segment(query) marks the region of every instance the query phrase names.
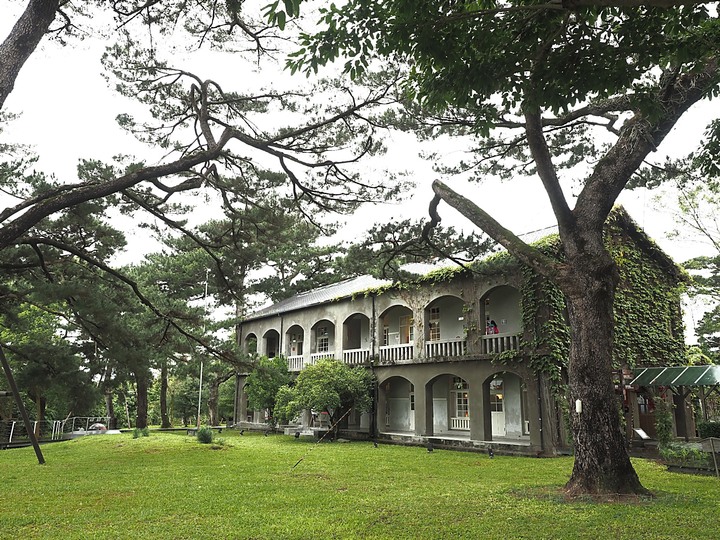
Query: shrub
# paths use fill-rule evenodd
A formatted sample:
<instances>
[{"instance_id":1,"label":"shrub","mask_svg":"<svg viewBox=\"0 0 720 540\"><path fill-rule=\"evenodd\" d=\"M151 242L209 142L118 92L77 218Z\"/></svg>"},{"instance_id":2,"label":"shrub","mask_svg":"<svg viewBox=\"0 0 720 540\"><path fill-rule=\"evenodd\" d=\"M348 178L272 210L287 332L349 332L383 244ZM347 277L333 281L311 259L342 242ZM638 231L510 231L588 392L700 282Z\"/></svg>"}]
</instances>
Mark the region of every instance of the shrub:
<instances>
[{"instance_id":1,"label":"shrub","mask_svg":"<svg viewBox=\"0 0 720 540\"><path fill-rule=\"evenodd\" d=\"M656 438L660 447L669 446L673 439L672 410L672 406L664 399L660 397L655 399L655 418Z\"/></svg>"},{"instance_id":2,"label":"shrub","mask_svg":"<svg viewBox=\"0 0 720 540\"><path fill-rule=\"evenodd\" d=\"M203 444L208 444L212 443L213 439L213 432L211 428L207 427L201 427L197 432L196 436L198 441Z\"/></svg>"},{"instance_id":3,"label":"shrub","mask_svg":"<svg viewBox=\"0 0 720 540\"><path fill-rule=\"evenodd\" d=\"M710 459L709 454L699 449L680 444L670 444L660 448L659 452L662 459L667 463L684 466L703 468L708 468Z\"/></svg>"},{"instance_id":4,"label":"shrub","mask_svg":"<svg viewBox=\"0 0 720 540\"><path fill-rule=\"evenodd\" d=\"M143 437L148 437L149 435L149 430L146 426L145 428L135 428L133 431L133 438L136 439L142 436Z\"/></svg>"},{"instance_id":5,"label":"shrub","mask_svg":"<svg viewBox=\"0 0 720 540\"><path fill-rule=\"evenodd\" d=\"M715 437L720 438L720 422L714 421L705 421L697 423L698 433L701 438Z\"/></svg>"}]
</instances>

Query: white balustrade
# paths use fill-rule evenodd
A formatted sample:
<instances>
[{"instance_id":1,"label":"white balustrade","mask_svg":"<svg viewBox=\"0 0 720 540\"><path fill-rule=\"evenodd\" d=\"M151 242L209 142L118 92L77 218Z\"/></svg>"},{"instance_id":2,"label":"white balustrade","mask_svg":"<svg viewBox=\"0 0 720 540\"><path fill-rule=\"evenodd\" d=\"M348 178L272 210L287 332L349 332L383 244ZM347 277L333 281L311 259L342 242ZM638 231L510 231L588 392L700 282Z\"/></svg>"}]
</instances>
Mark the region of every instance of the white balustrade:
<instances>
[{"instance_id":1,"label":"white balustrade","mask_svg":"<svg viewBox=\"0 0 720 540\"><path fill-rule=\"evenodd\" d=\"M314 353L310 355L310 360L309 364L312 365L316 364L319 361L325 359L333 359L334 357L334 353L328 352L322 352L320 353Z\"/></svg>"},{"instance_id":2,"label":"white balustrade","mask_svg":"<svg viewBox=\"0 0 720 540\"><path fill-rule=\"evenodd\" d=\"M292 355L287 357L288 371L293 372L297 372L303 370L303 363L304 355Z\"/></svg>"},{"instance_id":3,"label":"white balustrade","mask_svg":"<svg viewBox=\"0 0 720 540\"><path fill-rule=\"evenodd\" d=\"M495 354L511 350L519 350L520 334L513 334L507 333L505 334L492 334L482 336L482 354Z\"/></svg>"},{"instance_id":4,"label":"white balustrade","mask_svg":"<svg viewBox=\"0 0 720 540\"><path fill-rule=\"evenodd\" d=\"M455 430L465 430L470 431L470 418L466 416L467 417L451 417L451 425L450 429Z\"/></svg>"},{"instance_id":5,"label":"white balustrade","mask_svg":"<svg viewBox=\"0 0 720 540\"><path fill-rule=\"evenodd\" d=\"M383 346L379 347L380 359L381 362L390 362L394 363L399 362L407 362L413 359L414 343L408 343L406 344L388 346Z\"/></svg>"},{"instance_id":6,"label":"white balustrade","mask_svg":"<svg viewBox=\"0 0 720 540\"><path fill-rule=\"evenodd\" d=\"M426 357L430 358L439 357L451 357L462 356L466 354L466 339L459 339L432 341L426 342L425 351Z\"/></svg>"},{"instance_id":7,"label":"white balustrade","mask_svg":"<svg viewBox=\"0 0 720 540\"><path fill-rule=\"evenodd\" d=\"M369 362L370 356L370 349L351 349L343 351L343 362L347 364L355 365L364 364Z\"/></svg>"}]
</instances>

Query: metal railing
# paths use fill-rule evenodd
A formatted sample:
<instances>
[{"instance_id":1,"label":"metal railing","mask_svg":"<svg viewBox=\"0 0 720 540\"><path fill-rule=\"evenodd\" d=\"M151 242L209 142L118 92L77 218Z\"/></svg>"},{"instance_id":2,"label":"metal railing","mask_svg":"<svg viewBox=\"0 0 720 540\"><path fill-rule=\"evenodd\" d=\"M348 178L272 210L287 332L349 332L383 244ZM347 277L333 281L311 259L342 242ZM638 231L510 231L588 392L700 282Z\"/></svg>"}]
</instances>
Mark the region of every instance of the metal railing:
<instances>
[{"instance_id":1,"label":"metal railing","mask_svg":"<svg viewBox=\"0 0 720 540\"><path fill-rule=\"evenodd\" d=\"M109 421L109 417L72 417L64 420L31 421L31 429L38 439L44 441L62 439L65 434L69 434L73 432L90 431L90 427L96 423L103 423L106 427ZM30 442L24 422L20 419L0 421L0 443L17 443Z\"/></svg>"}]
</instances>

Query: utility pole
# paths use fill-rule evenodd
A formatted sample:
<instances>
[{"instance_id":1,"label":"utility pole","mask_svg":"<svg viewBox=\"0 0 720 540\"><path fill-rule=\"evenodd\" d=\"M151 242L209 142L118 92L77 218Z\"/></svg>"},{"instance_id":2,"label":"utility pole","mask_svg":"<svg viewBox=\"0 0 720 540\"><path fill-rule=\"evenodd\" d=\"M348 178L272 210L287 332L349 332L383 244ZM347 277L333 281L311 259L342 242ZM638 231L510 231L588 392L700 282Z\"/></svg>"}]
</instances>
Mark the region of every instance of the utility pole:
<instances>
[{"instance_id":1,"label":"utility pole","mask_svg":"<svg viewBox=\"0 0 720 540\"><path fill-rule=\"evenodd\" d=\"M199 391L197 413L197 427L199 430L201 422L200 418L201 412L202 387L203 379L203 357L201 354L200 358ZM209 269L206 269L205 287L204 291L203 302L204 311L203 312L203 337L206 330L206 325L205 320L207 316L207 299L208 293Z\"/></svg>"}]
</instances>

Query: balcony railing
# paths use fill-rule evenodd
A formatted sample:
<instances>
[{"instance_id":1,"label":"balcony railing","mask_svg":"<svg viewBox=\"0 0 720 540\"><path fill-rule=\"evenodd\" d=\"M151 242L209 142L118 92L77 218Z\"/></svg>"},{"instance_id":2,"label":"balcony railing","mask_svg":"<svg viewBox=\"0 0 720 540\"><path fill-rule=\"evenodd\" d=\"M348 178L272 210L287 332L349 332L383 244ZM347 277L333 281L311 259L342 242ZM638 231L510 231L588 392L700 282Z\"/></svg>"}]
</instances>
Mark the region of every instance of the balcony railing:
<instances>
[{"instance_id":1,"label":"balcony railing","mask_svg":"<svg viewBox=\"0 0 720 540\"><path fill-rule=\"evenodd\" d=\"M451 340L430 341L425 344L425 353L427 358L442 357L447 357L462 356L466 354L466 339L453 339Z\"/></svg>"},{"instance_id":2,"label":"balcony railing","mask_svg":"<svg viewBox=\"0 0 720 540\"><path fill-rule=\"evenodd\" d=\"M331 359L334 358L334 353L330 352L323 352L319 353L314 353L310 355L310 364L312 365L316 364L319 360L327 359Z\"/></svg>"},{"instance_id":3,"label":"balcony railing","mask_svg":"<svg viewBox=\"0 0 720 540\"><path fill-rule=\"evenodd\" d=\"M343 362L347 364L354 365L364 364L369 362L370 356L370 349L351 349L343 351Z\"/></svg>"},{"instance_id":4,"label":"balcony railing","mask_svg":"<svg viewBox=\"0 0 720 540\"><path fill-rule=\"evenodd\" d=\"M405 344L388 346L382 346L379 348L380 358L380 362L388 362L392 363L412 361L413 357L414 346L413 342Z\"/></svg>"},{"instance_id":5,"label":"balcony railing","mask_svg":"<svg viewBox=\"0 0 720 540\"><path fill-rule=\"evenodd\" d=\"M466 416L464 417L451 417L451 421L450 430L465 430L470 431L470 418Z\"/></svg>"},{"instance_id":6,"label":"balcony railing","mask_svg":"<svg viewBox=\"0 0 720 540\"><path fill-rule=\"evenodd\" d=\"M511 350L519 350L520 334L504 333L506 334L492 334L482 336L481 347L482 347L481 354L495 354Z\"/></svg>"},{"instance_id":7,"label":"balcony railing","mask_svg":"<svg viewBox=\"0 0 720 540\"><path fill-rule=\"evenodd\" d=\"M304 355L292 355L287 357L288 371L293 372L297 372L302 370L304 366L303 367L303 363Z\"/></svg>"}]
</instances>

